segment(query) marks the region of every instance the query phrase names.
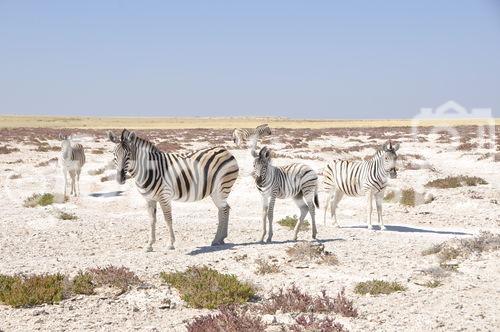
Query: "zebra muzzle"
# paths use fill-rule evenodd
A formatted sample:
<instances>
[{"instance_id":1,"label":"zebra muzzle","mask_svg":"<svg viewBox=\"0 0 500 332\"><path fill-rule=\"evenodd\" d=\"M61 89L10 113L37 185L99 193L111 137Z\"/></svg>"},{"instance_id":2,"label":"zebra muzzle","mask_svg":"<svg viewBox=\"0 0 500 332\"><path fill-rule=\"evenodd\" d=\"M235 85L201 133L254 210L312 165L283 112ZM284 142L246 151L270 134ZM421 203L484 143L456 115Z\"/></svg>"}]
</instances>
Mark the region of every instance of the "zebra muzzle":
<instances>
[{"instance_id":1,"label":"zebra muzzle","mask_svg":"<svg viewBox=\"0 0 500 332\"><path fill-rule=\"evenodd\" d=\"M390 178L394 178L393 179L397 177L397 172L395 168L391 168L389 172Z\"/></svg>"},{"instance_id":2,"label":"zebra muzzle","mask_svg":"<svg viewBox=\"0 0 500 332\"><path fill-rule=\"evenodd\" d=\"M118 183L120 184L124 184L126 179L126 175L125 170L120 170L122 171L117 172L117 176L116 178Z\"/></svg>"}]
</instances>

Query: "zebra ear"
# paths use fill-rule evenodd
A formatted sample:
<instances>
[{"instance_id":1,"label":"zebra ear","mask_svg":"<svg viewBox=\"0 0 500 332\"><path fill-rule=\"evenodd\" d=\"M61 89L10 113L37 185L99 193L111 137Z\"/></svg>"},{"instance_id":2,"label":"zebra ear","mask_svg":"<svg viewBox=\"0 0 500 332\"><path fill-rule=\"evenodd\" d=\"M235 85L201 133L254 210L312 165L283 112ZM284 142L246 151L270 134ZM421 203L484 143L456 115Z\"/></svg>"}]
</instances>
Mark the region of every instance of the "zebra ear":
<instances>
[{"instance_id":1,"label":"zebra ear","mask_svg":"<svg viewBox=\"0 0 500 332\"><path fill-rule=\"evenodd\" d=\"M388 142L384 143L382 147L382 150L387 152L388 150L389 152L388 145L390 144L389 140Z\"/></svg>"},{"instance_id":2,"label":"zebra ear","mask_svg":"<svg viewBox=\"0 0 500 332\"><path fill-rule=\"evenodd\" d=\"M261 158L268 159L270 159L271 155L271 151L266 147L263 147L260 152L259 154Z\"/></svg>"},{"instance_id":3,"label":"zebra ear","mask_svg":"<svg viewBox=\"0 0 500 332\"><path fill-rule=\"evenodd\" d=\"M61 140L65 140L65 138L63 134L61 133L59 133L59 139Z\"/></svg>"},{"instance_id":4,"label":"zebra ear","mask_svg":"<svg viewBox=\"0 0 500 332\"><path fill-rule=\"evenodd\" d=\"M111 131L108 131L108 138L109 138L111 142L115 143L119 143L120 141L118 137Z\"/></svg>"},{"instance_id":5,"label":"zebra ear","mask_svg":"<svg viewBox=\"0 0 500 332\"><path fill-rule=\"evenodd\" d=\"M394 151L397 151L400 147L400 145L401 144L397 143L392 146Z\"/></svg>"},{"instance_id":6,"label":"zebra ear","mask_svg":"<svg viewBox=\"0 0 500 332\"><path fill-rule=\"evenodd\" d=\"M134 133L133 131L129 133L127 138L129 142L131 142L135 140L136 136L135 131Z\"/></svg>"}]
</instances>

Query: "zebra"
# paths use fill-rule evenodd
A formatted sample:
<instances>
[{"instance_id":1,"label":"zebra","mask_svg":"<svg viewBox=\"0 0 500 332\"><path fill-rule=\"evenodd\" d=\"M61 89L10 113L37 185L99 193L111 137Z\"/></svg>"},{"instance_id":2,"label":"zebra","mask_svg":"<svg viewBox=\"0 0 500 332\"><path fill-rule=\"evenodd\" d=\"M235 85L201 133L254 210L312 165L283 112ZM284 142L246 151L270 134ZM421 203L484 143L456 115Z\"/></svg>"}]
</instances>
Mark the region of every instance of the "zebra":
<instances>
[{"instance_id":1,"label":"zebra","mask_svg":"<svg viewBox=\"0 0 500 332\"><path fill-rule=\"evenodd\" d=\"M250 139L255 140L264 136L271 135L272 133L270 128L267 124L263 124L258 126L254 129L234 129L232 136L234 142L238 147L242 147L245 142Z\"/></svg>"},{"instance_id":2,"label":"zebra","mask_svg":"<svg viewBox=\"0 0 500 332\"><path fill-rule=\"evenodd\" d=\"M71 179L71 190L70 195L76 196L80 195L80 188L79 184L81 171L82 168L85 163L86 159L83 146L80 144L71 144L71 138L67 136L60 133L58 138L62 141L61 146L61 153L60 160L62 167L64 175L65 184L64 185L64 198L67 194L67 189L68 181L67 176L69 172Z\"/></svg>"},{"instance_id":3,"label":"zebra","mask_svg":"<svg viewBox=\"0 0 500 332\"><path fill-rule=\"evenodd\" d=\"M239 168L235 158L225 148L219 147L206 148L187 154L166 153L158 149L152 142L138 137L135 133L124 129L119 138L112 132L108 132L109 139L116 144L114 151L114 160L117 172L117 183L124 184L128 173L134 178L137 188L147 202L148 211L150 219L150 231L147 252L152 251L155 238L157 202L163 211L170 237L169 249L173 250L175 239L172 223L171 201L195 202L210 196L218 209L218 227L212 245L218 245L223 244L228 232L229 207L227 199L232 187L238 176Z\"/></svg>"},{"instance_id":4,"label":"zebra","mask_svg":"<svg viewBox=\"0 0 500 332\"><path fill-rule=\"evenodd\" d=\"M257 188L262 196L262 226L263 230L260 242L263 243L266 232L266 216L268 221L269 229L267 236L266 242L271 242L273 234L272 224L273 218L273 212L276 198L283 199L292 197L295 203L300 208L300 218L295 226L293 241L297 240L298 232L303 221L309 211L312 221L312 238L316 239L317 231L315 221L315 206L319 208L317 191L318 187L318 177L315 171L308 166L303 164L295 163L280 167L273 166L271 160L271 150L264 146L257 154L254 144L251 152L254 159L254 167L253 174Z\"/></svg>"},{"instance_id":5,"label":"zebra","mask_svg":"<svg viewBox=\"0 0 500 332\"><path fill-rule=\"evenodd\" d=\"M355 161L337 160L327 165L323 172L325 189L329 193L325 205L324 223L326 224L326 217L328 205L330 205L332 217L336 226L339 227L336 215L336 209L344 194L351 196L361 196L366 194L368 199L367 220L368 229L372 229L371 215L372 209L372 199L374 195L375 197L378 218L378 222L382 230L385 230L382 217L382 203L386 186L389 178L397 178L397 170L396 168L397 156L396 152L399 148L399 143L394 144L389 140L370 159L363 161Z\"/></svg>"}]
</instances>

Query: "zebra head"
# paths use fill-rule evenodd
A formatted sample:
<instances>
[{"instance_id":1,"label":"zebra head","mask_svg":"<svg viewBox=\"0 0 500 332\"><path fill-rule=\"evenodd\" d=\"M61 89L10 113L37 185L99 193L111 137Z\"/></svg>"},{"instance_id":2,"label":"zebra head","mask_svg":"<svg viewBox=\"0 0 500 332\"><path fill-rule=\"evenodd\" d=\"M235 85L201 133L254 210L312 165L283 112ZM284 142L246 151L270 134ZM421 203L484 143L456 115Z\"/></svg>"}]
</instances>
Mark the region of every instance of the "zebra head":
<instances>
[{"instance_id":1,"label":"zebra head","mask_svg":"<svg viewBox=\"0 0 500 332\"><path fill-rule=\"evenodd\" d=\"M268 124L263 124L258 126L257 125L256 131L262 136L271 135L272 133L270 127L269 128Z\"/></svg>"},{"instance_id":2,"label":"zebra head","mask_svg":"<svg viewBox=\"0 0 500 332\"><path fill-rule=\"evenodd\" d=\"M383 152L383 160L384 170L389 174L391 178L396 178L397 176L397 170L396 166L397 158L397 154L396 152L399 148L399 143L394 144L390 141L389 141L384 144L382 148Z\"/></svg>"},{"instance_id":3,"label":"zebra head","mask_svg":"<svg viewBox=\"0 0 500 332\"><path fill-rule=\"evenodd\" d=\"M71 138L67 135L65 135L61 133L59 133L59 138L61 141L61 147L63 155L63 159L67 159L71 146Z\"/></svg>"},{"instance_id":4,"label":"zebra head","mask_svg":"<svg viewBox=\"0 0 500 332\"><path fill-rule=\"evenodd\" d=\"M254 157L254 167L253 174L254 178L258 181L261 181L266 173L268 168L271 163L271 151L267 147L263 147L258 154L256 153L254 149L252 149L252 154Z\"/></svg>"},{"instance_id":5,"label":"zebra head","mask_svg":"<svg viewBox=\"0 0 500 332\"><path fill-rule=\"evenodd\" d=\"M111 141L116 144L114 151L114 163L116 167L117 172L116 179L119 184L123 184L125 183L127 171L129 170L133 145L136 136L134 132L129 132L128 130L124 129L121 134L121 136L119 139L112 131L108 132L108 136Z\"/></svg>"}]
</instances>

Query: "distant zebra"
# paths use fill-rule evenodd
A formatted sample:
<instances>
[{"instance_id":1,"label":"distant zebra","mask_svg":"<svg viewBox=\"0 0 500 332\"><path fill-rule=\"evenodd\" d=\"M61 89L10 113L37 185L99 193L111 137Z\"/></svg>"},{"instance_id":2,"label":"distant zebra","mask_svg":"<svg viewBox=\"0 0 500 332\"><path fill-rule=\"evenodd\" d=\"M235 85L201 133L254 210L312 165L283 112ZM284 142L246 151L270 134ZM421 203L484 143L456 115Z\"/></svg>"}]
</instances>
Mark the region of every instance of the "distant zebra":
<instances>
[{"instance_id":1,"label":"distant zebra","mask_svg":"<svg viewBox=\"0 0 500 332\"><path fill-rule=\"evenodd\" d=\"M169 249L174 249L175 238L172 225L171 200L189 202L198 201L210 195L218 210L218 227L212 245L223 244L228 232L229 206L227 202L227 198L238 175L239 170L235 157L222 147L207 148L185 155L161 152L153 143L138 137L134 133L124 129L120 138L109 132L109 139L116 144L114 152L114 159L117 170L117 180L121 185L125 182L127 173L134 178L139 191L147 201L151 224L150 234L147 251L152 251L155 240L156 216L157 203L159 203L169 230L170 240Z\"/></svg>"},{"instance_id":2,"label":"distant zebra","mask_svg":"<svg viewBox=\"0 0 500 332\"><path fill-rule=\"evenodd\" d=\"M349 196L361 196L367 193L368 203L368 208L367 225L370 230L372 227L371 219L372 205L372 197L375 196L378 218L381 229L385 229L382 217L382 202L389 177L396 178L397 174L396 166L397 158L396 152L399 148L399 142L393 145L391 141L387 141L382 147L371 159L363 161L352 161L338 160L328 164L323 173L325 189L328 193L327 200L325 206L324 222L326 225L326 217L328 206L330 204L331 212L331 216L337 226L336 209L339 202L345 194Z\"/></svg>"},{"instance_id":3,"label":"distant zebra","mask_svg":"<svg viewBox=\"0 0 500 332\"><path fill-rule=\"evenodd\" d=\"M65 182L64 189L64 195L66 198L67 190L67 185L68 183L67 178L68 172L71 178L71 190L70 195L76 196L80 195L80 189L79 182L80 178L81 170L86 160L83 146L80 144L71 144L71 138L60 133L59 135L59 139L62 140L61 147L62 147L61 154L61 163L63 170Z\"/></svg>"},{"instance_id":4,"label":"distant zebra","mask_svg":"<svg viewBox=\"0 0 500 332\"><path fill-rule=\"evenodd\" d=\"M254 158L254 169L253 174L257 188L262 196L263 207L262 222L263 232L260 241L263 242L266 234L266 218L267 216L269 228L268 235L266 242L271 242L273 234L272 224L273 218L273 212L276 198L283 199L288 198L292 198L300 210L300 218L295 226L293 239L297 240L298 232L303 221L309 211L312 221L312 238L315 239L317 231L315 221L315 206L319 207L317 192L318 184L318 177L315 171L303 164L296 163L280 167L276 167L271 164L271 152L267 147L263 147L258 154L253 146L252 150L252 155Z\"/></svg>"},{"instance_id":5,"label":"distant zebra","mask_svg":"<svg viewBox=\"0 0 500 332\"><path fill-rule=\"evenodd\" d=\"M254 130L250 129L234 129L232 136L234 142L238 147L243 147L245 142L251 139L258 139L264 136L271 135L271 130L268 124L264 124L257 126Z\"/></svg>"}]
</instances>

